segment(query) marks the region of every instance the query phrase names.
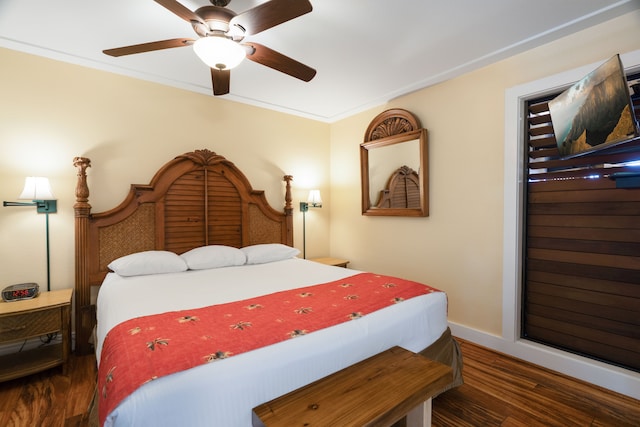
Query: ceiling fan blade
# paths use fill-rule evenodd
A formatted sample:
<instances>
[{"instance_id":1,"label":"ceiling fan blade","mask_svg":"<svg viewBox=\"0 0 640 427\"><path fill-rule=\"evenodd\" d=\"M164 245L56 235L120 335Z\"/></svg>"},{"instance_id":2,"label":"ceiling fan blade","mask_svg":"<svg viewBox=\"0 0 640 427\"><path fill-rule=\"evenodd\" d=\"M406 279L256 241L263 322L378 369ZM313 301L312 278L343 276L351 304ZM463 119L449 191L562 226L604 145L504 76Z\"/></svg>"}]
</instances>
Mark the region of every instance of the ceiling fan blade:
<instances>
[{"instance_id":1,"label":"ceiling fan blade","mask_svg":"<svg viewBox=\"0 0 640 427\"><path fill-rule=\"evenodd\" d=\"M184 38L177 38L168 40L158 41L140 44L122 47L104 50L103 51L105 54L116 57L164 49L180 47L191 45L194 43L194 39Z\"/></svg>"},{"instance_id":2,"label":"ceiling fan blade","mask_svg":"<svg viewBox=\"0 0 640 427\"><path fill-rule=\"evenodd\" d=\"M157 3L161 5L176 15L188 22L198 22L204 25L204 21L199 16L189 9L184 6L180 3L174 0L153 0Z\"/></svg>"},{"instance_id":3,"label":"ceiling fan blade","mask_svg":"<svg viewBox=\"0 0 640 427\"><path fill-rule=\"evenodd\" d=\"M211 68L211 74L212 78L213 88L214 95L224 95L229 93L230 83L230 70L220 70Z\"/></svg>"},{"instance_id":4,"label":"ceiling fan blade","mask_svg":"<svg viewBox=\"0 0 640 427\"><path fill-rule=\"evenodd\" d=\"M230 26L239 25L244 28L246 35L253 35L305 14L312 11L312 4L307 0L270 0L233 17L230 22Z\"/></svg>"},{"instance_id":5,"label":"ceiling fan blade","mask_svg":"<svg viewBox=\"0 0 640 427\"><path fill-rule=\"evenodd\" d=\"M252 43L243 43L244 46L252 47L253 53L246 54L248 59L307 82L311 80L316 74L316 70L291 58L260 44L251 42Z\"/></svg>"}]
</instances>

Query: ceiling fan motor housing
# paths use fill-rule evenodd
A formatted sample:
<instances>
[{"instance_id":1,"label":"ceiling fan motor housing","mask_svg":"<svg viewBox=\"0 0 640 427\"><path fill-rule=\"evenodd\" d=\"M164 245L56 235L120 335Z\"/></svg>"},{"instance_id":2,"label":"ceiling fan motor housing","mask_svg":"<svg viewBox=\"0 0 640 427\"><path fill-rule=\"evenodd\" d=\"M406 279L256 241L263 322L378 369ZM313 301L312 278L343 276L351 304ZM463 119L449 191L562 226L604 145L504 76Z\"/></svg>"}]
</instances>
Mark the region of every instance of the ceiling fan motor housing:
<instances>
[{"instance_id":1,"label":"ceiling fan motor housing","mask_svg":"<svg viewBox=\"0 0 640 427\"><path fill-rule=\"evenodd\" d=\"M244 37L244 28L237 25L231 28L229 24L232 18L236 17L236 13L229 9L223 7L213 6L204 6L193 12L201 18L207 25L197 22L192 22L192 26L197 34L202 37L206 37L215 34L219 35L224 34L235 41L241 41Z\"/></svg>"}]
</instances>

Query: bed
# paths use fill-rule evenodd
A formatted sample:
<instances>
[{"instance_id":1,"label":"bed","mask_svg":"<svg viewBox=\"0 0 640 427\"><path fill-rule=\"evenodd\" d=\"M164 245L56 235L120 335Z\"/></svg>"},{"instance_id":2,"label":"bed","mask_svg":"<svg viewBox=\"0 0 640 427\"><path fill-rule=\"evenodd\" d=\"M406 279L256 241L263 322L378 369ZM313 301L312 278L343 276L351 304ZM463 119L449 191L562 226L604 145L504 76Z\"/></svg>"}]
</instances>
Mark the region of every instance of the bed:
<instances>
[{"instance_id":1,"label":"bed","mask_svg":"<svg viewBox=\"0 0 640 427\"><path fill-rule=\"evenodd\" d=\"M76 350L83 354L95 350L99 368L97 399L113 395L113 385L127 383L121 378L145 371L132 365L147 354L166 355L178 348L179 337L155 332L160 318L166 318L179 328L212 327L208 315L224 318L224 328L238 334L252 333L261 320L244 321L232 310L250 310L285 303L294 298L336 293L335 289L346 292L340 301L353 299L353 291L345 288L366 282L389 293L412 289L417 293L394 299L395 303L351 313L348 321L322 320L330 323L273 334L279 338L227 338L227 344L220 344L222 332L196 332L173 358L188 367L150 377L147 382L123 385L128 394L102 405L101 423L114 426L155 425L252 426L252 408L396 345L453 366L455 378L443 391L462 383L460 351L447 326L447 295L426 285L356 270L325 265L299 258L293 247L291 189L292 176L284 176L285 207L281 212L269 206L263 192L254 190L244 174L231 161L207 149L182 154L162 166L147 185L133 185L122 204L104 213L91 213L86 173L91 160L80 157L74 159L78 177L75 203L76 266ZM196 352L195 342L213 337L217 340L206 361L199 355L191 366L187 356ZM138 356L130 340L142 339L147 344ZM91 288L99 286L97 309L91 300ZM311 313L311 305L294 310L297 315ZM275 323L287 323L285 315L276 314ZM156 339L141 338L145 332ZM147 326L137 327L142 318Z\"/></svg>"}]
</instances>

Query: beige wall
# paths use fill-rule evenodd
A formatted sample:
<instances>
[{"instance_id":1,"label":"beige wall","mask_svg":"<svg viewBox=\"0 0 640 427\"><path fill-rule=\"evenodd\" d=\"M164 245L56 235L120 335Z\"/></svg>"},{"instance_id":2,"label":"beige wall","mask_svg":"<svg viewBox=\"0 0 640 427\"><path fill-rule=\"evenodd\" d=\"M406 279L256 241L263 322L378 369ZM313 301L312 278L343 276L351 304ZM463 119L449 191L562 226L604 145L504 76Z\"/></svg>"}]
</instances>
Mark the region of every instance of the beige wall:
<instances>
[{"instance_id":1,"label":"beige wall","mask_svg":"<svg viewBox=\"0 0 640 427\"><path fill-rule=\"evenodd\" d=\"M640 49L640 13L635 12L544 46L446 82L394 100L385 105L343 120L331 126L331 254L352 259L351 267L403 276L428 283L447 292L449 297L449 317L452 322L498 336L502 334L503 242L503 196L505 90L513 86L607 59L612 55ZM358 147L369 123L378 113L389 108L404 108L414 113L429 132L430 217L426 218L363 217L360 213L360 185Z\"/></svg>"},{"instance_id":2,"label":"beige wall","mask_svg":"<svg viewBox=\"0 0 640 427\"><path fill-rule=\"evenodd\" d=\"M49 176L58 204L58 213L50 215L51 264L52 288L72 287L74 278L73 209L76 172L71 160L76 156L90 157L93 165L88 171L94 213L109 209L123 200L131 183L148 183L157 169L176 155L196 149L207 148L233 161L248 177L255 189L265 190L268 201L278 209L284 206L283 174L293 174L294 206L307 197L309 188L320 188L329 206L329 125L318 122L95 70L0 48L0 199L16 201L22 189L25 175ZM32 208L0 207L0 288L13 283L32 281L46 284L45 241L45 218ZM328 209L313 210L314 226L307 229L307 256L320 256L328 253ZM294 214L296 247L302 248L301 214L296 207Z\"/></svg>"}]
</instances>

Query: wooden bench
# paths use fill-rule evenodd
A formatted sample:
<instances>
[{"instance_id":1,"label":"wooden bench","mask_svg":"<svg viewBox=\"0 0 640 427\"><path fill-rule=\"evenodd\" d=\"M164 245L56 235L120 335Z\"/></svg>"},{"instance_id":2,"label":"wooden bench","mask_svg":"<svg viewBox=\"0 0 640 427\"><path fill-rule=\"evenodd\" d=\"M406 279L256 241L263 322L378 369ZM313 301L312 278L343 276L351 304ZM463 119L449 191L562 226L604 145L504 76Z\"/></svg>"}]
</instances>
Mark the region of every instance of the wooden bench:
<instances>
[{"instance_id":1,"label":"wooden bench","mask_svg":"<svg viewBox=\"0 0 640 427\"><path fill-rule=\"evenodd\" d=\"M394 347L388 350L259 406L253 409L253 427L291 427L295 426L316 427L341 427L390 426L406 417L406 426L429 426L431 422L431 397L452 381L452 368L399 347Z\"/></svg>"}]
</instances>

